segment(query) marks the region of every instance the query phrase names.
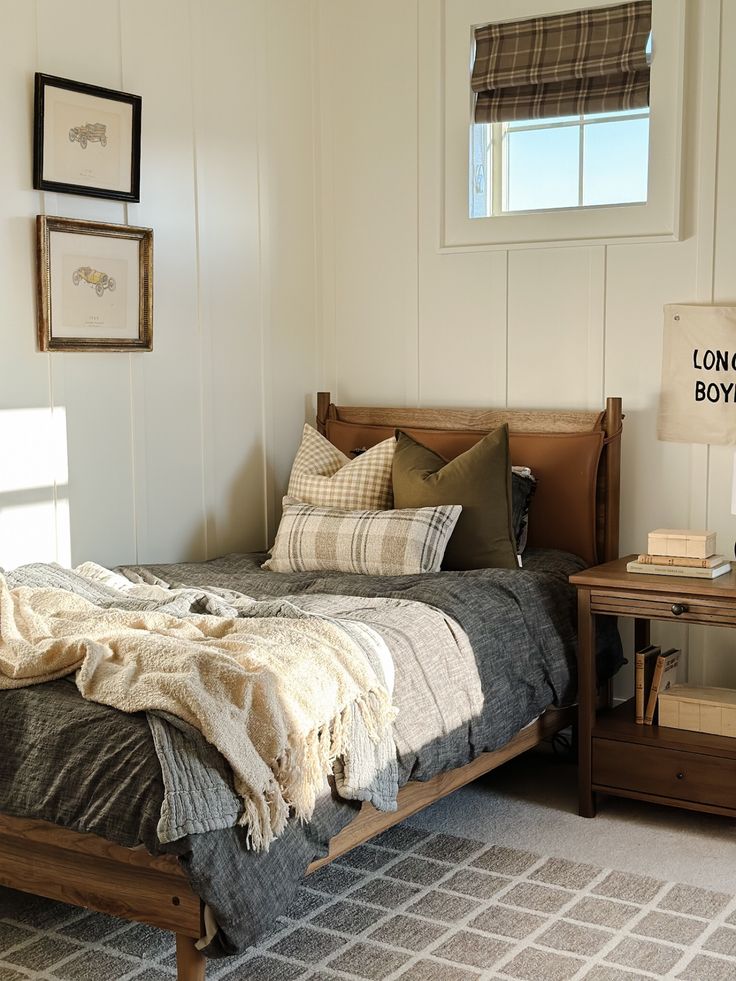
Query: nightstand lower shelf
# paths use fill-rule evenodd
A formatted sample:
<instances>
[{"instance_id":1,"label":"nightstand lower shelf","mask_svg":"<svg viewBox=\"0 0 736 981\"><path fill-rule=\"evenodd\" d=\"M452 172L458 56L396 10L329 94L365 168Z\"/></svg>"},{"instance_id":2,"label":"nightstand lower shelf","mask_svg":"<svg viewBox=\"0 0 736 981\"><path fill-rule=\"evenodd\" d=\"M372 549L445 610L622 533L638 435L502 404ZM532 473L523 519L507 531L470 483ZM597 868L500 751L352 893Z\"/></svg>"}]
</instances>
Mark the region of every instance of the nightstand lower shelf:
<instances>
[{"instance_id":1,"label":"nightstand lower shelf","mask_svg":"<svg viewBox=\"0 0 736 981\"><path fill-rule=\"evenodd\" d=\"M736 739L664 727L636 725L632 702L601 713L597 712L596 616L605 615L633 619L635 651L650 644L650 620L708 626L716 623L736 629L736 569L713 580L691 576L639 575L627 571L630 555L574 574L569 579L577 588L578 614L578 684L579 814L590 819L595 816L598 792L736 817Z\"/></svg>"},{"instance_id":2,"label":"nightstand lower shelf","mask_svg":"<svg viewBox=\"0 0 736 981\"><path fill-rule=\"evenodd\" d=\"M639 725L634 720L634 703L632 699L618 707L599 713L592 730L592 790L609 794L645 800L678 807L736 817L736 739L664 727Z\"/></svg>"}]
</instances>

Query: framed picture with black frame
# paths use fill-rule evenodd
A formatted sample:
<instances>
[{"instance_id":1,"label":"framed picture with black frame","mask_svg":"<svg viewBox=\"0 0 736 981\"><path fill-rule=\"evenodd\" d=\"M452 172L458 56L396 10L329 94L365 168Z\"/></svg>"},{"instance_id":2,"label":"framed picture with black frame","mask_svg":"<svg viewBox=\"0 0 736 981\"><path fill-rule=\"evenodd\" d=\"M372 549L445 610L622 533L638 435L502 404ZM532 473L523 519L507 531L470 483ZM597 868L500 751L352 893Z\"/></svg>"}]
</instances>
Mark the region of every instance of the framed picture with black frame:
<instances>
[{"instance_id":1,"label":"framed picture with black frame","mask_svg":"<svg viewBox=\"0 0 736 981\"><path fill-rule=\"evenodd\" d=\"M141 112L142 100L139 96L36 72L35 83L34 166L33 187L39 189L136 202L140 200Z\"/></svg>"}]
</instances>

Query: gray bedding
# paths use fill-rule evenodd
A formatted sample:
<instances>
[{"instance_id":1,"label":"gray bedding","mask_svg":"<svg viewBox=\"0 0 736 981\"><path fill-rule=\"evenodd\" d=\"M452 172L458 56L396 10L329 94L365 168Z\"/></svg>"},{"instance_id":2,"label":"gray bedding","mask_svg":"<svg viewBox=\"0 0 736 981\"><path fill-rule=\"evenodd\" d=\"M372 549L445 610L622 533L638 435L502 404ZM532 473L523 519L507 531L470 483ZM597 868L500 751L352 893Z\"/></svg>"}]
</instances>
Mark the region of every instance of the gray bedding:
<instances>
[{"instance_id":1,"label":"gray bedding","mask_svg":"<svg viewBox=\"0 0 736 981\"><path fill-rule=\"evenodd\" d=\"M260 571L261 556L232 556L206 563L123 569L128 578L194 587L189 606L197 605L196 590L232 591L256 597L290 596L304 606L367 622L383 635L396 660L395 702L400 712L395 727L401 782L428 778L500 746L548 706L574 701L575 597L566 577L583 563L563 553L530 553L523 571L490 570L380 579L339 574L276 574ZM231 827L235 807L227 770L195 733L179 730L162 719L152 720L154 736L144 716L127 715L82 700L72 682L62 681L0 694L0 737L9 751L0 757L0 811L21 816L35 816L131 845L141 842L151 850L177 853L197 893L207 902L220 928L205 953L218 957L252 944L288 903L306 866L353 816L357 803L338 800L327 786L309 826L291 825L267 855L245 851L242 829ZM188 779L208 788L204 795L226 816L211 830L161 844L157 831L165 798L161 760L180 774L182 788ZM448 632L458 623L460 637L446 637L446 651L454 651L454 659L440 653L441 644L421 643L420 627L407 637L402 600L423 602L444 613ZM617 634L604 631L599 666L602 676L612 674L622 659ZM183 832L199 829L191 797L179 798L166 794ZM354 598L376 596L398 601L379 608Z\"/></svg>"}]
</instances>

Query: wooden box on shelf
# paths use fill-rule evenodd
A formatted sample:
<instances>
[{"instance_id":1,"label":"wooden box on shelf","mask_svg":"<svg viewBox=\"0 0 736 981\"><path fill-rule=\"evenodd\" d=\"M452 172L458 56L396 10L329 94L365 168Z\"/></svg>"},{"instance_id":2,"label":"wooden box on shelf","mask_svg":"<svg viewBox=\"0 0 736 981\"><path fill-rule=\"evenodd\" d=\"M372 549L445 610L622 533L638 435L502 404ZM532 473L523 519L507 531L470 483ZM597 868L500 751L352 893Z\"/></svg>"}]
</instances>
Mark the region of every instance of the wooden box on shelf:
<instances>
[{"instance_id":1,"label":"wooden box on shelf","mask_svg":"<svg viewBox=\"0 0 736 981\"><path fill-rule=\"evenodd\" d=\"M732 737L736 737L736 690L721 688L707 688L684 685L677 685L659 695L659 726Z\"/></svg>"}]
</instances>

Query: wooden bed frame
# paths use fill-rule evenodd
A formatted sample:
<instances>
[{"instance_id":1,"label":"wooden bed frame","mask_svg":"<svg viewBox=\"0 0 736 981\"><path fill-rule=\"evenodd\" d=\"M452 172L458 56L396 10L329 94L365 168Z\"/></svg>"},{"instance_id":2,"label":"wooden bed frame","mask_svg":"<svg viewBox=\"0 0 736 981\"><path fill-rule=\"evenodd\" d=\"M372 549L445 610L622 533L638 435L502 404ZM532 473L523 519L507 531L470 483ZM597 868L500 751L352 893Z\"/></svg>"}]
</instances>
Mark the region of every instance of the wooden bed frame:
<instances>
[{"instance_id":1,"label":"wooden bed frame","mask_svg":"<svg viewBox=\"0 0 736 981\"><path fill-rule=\"evenodd\" d=\"M206 960L194 944L204 933L204 908L174 856L153 856L143 848L127 848L90 834L75 832L44 821L0 816L0 885L160 927L176 934L177 974L179 981L204 981ZM331 420L355 424L485 433L507 422L511 432L548 434L601 432L604 441L596 473L597 520L596 525L597 556L601 562L618 557L618 541L621 399L609 398L604 412L575 411L354 408L332 406L329 393L318 393L317 425L323 433ZM352 823L330 841L329 855L310 864L307 874L536 745L575 720L575 709L551 709L499 750L483 754L470 763L424 782L412 781L400 789L397 812L382 813L365 803Z\"/></svg>"}]
</instances>

